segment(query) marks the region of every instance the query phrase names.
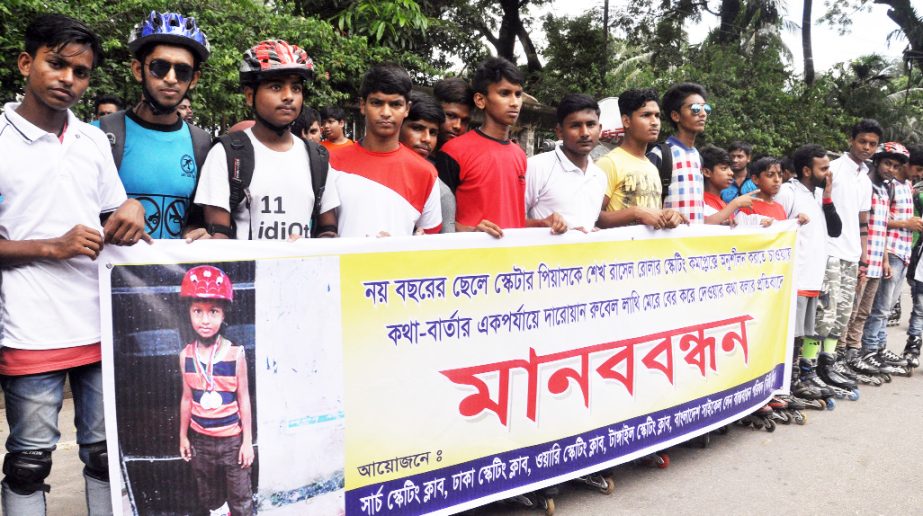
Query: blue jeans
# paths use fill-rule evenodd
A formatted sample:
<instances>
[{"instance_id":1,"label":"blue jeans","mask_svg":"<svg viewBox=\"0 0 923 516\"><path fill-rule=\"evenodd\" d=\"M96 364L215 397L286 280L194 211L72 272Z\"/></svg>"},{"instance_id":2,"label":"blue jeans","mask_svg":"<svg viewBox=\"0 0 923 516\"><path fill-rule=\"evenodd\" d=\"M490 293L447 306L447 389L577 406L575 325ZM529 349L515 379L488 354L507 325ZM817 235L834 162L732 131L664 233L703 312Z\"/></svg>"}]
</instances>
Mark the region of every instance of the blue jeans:
<instances>
[{"instance_id":1,"label":"blue jeans","mask_svg":"<svg viewBox=\"0 0 923 516\"><path fill-rule=\"evenodd\" d=\"M85 465L89 460L89 451L86 446L106 441L104 417L101 364L97 363L70 369L38 374L18 376L0 376L0 381L5 399L7 420L10 433L5 445L8 452L43 450L54 450L59 440L58 417L63 404L65 376L69 376L74 401L79 457ZM44 493L38 491L29 495L14 494L4 482L2 492L4 513L30 515L45 515ZM88 509L90 514L112 514L108 494L108 484L86 476Z\"/></svg>"},{"instance_id":2,"label":"blue jeans","mask_svg":"<svg viewBox=\"0 0 923 516\"><path fill-rule=\"evenodd\" d=\"M892 273L890 279L882 278L868 319L865 325L862 337L862 349L867 352L876 351L886 347L886 336L887 320L893 306L897 299L904 280L906 266L901 258L889 255L888 259Z\"/></svg>"},{"instance_id":3,"label":"blue jeans","mask_svg":"<svg viewBox=\"0 0 923 516\"><path fill-rule=\"evenodd\" d=\"M911 282L912 310L908 330L908 336L919 336L923 335L923 282L915 280Z\"/></svg>"}]
</instances>

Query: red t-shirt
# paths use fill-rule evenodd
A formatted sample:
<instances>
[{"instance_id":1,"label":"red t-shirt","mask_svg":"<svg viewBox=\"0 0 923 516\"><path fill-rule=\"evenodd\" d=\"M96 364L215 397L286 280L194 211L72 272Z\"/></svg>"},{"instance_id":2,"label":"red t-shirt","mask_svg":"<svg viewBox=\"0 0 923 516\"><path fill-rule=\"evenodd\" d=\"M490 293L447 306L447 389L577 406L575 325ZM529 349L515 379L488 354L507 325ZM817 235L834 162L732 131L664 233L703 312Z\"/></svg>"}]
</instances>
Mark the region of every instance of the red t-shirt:
<instances>
[{"instance_id":1,"label":"red t-shirt","mask_svg":"<svg viewBox=\"0 0 923 516\"><path fill-rule=\"evenodd\" d=\"M527 164L526 154L518 145L508 140L496 140L477 130L472 130L447 142L441 150L458 164L458 185L456 189L456 221L460 224L473 227L486 219L503 228L521 228L525 226L525 179Z\"/></svg>"},{"instance_id":2,"label":"red t-shirt","mask_svg":"<svg viewBox=\"0 0 923 516\"><path fill-rule=\"evenodd\" d=\"M720 196L708 192L704 192L704 204L718 211L719 211L725 208L726 204Z\"/></svg>"},{"instance_id":3,"label":"red t-shirt","mask_svg":"<svg viewBox=\"0 0 923 516\"><path fill-rule=\"evenodd\" d=\"M83 366L101 361L101 348L99 342L94 344L64 348L41 350L29 350L6 347L0 348L0 374L10 376L17 376L44 373L68 369Z\"/></svg>"},{"instance_id":4,"label":"red t-shirt","mask_svg":"<svg viewBox=\"0 0 923 516\"><path fill-rule=\"evenodd\" d=\"M782 205L774 201L767 202L754 197L753 200L752 206L748 208L746 207L740 209L741 212L747 214L755 214L771 218L777 220L785 220L787 219L785 211Z\"/></svg>"},{"instance_id":5,"label":"red t-shirt","mask_svg":"<svg viewBox=\"0 0 923 516\"><path fill-rule=\"evenodd\" d=\"M346 148L355 144L354 140L348 139L343 143L337 144L330 141L326 140L321 141L321 145L328 149L328 151L334 151L340 149Z\"/></svg>"}]
</instances>

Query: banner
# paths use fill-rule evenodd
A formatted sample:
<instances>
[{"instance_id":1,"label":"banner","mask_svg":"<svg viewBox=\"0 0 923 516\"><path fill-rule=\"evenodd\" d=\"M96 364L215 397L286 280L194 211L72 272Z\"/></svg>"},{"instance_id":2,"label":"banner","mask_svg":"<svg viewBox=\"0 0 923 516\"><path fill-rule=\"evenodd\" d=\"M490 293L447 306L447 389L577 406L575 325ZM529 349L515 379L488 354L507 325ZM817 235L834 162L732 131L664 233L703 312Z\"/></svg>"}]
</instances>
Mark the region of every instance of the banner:
<instances>
[{"instance_id":1,"label":"banner","mask_svg":"<svg viewBox=\"0 0 923 516\"><path fill-rule=\"evenodd\" d=\"M257 512L270 514L397 514L452 513L595 472L683 442L752 412L789 383L794 302L794 225L782 222L769 229L702 226L655 232L642 227L552 236L545 230L510 231L499 241L482 234L268 243L254 242L167 242L107 250L100 259L107 415L113 500L126 514L189 513L235 503L220 474L200 466L205 454L183 457L183 400L192 399L192 448L197 450L212 442L195 433L215 421L250 421L255 459L249 471L249 492ZM223 315L222 338L243 350L233 377L247 384L210 413L209 387L197 389L194 382L211 379L203 346L190 299L179 296L184 274L202 264L224 271L235 292Z\"/></svg>"}]
</instances>

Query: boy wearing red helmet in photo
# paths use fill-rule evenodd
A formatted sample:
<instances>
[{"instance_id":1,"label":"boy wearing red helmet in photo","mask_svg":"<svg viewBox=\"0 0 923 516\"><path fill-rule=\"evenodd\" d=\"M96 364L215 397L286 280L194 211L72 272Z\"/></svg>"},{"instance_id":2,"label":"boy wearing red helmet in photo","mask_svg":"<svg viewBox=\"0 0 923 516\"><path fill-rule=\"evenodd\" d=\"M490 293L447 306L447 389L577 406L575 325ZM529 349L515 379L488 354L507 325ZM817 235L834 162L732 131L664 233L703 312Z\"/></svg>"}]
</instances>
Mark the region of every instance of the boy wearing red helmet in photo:
<instances>
[{"instance_id":1,"label":"boy wearing red helmet in photo","mask_svg":"<svg viewBox=\"0 0 923 516\"><path fill-rule=\"evenodd\" d=\"M231 342L220 334L226 313L233 301L232 282L222 270L212 266L204 265L187 270L181 285L180 297L187 300L191 325L195 333L194 340L180 352L180 368L183 380L183 390L180 405L179 449L181 457L193 466L199 502L210 511L220 508L226 501L232 515L252 515L253 507L250 473L254 457L248 374L244 348Z\"/></svg>"}]
</instances>

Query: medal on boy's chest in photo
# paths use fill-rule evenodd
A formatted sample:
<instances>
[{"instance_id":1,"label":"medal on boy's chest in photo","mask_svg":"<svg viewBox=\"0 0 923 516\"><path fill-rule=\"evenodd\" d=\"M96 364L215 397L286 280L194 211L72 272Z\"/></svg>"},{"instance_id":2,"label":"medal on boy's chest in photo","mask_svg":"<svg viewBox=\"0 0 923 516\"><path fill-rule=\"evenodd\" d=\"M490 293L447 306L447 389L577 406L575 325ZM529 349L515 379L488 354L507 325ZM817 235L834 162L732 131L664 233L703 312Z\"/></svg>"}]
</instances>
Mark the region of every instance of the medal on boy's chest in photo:
<instances>
[{"instance_id":1,"label":"medal on boy's chest in photo","mask_svg":"<svg viewBox=\"0 0 923 516\"><path fill-rule=\"evenodd\" d=\"M220 393L216 392L216 384L214 378L214 360L222 341L220 338L212 346L211 353L207 365L200 357L197 343L194 348L195 352L195 363L196 371L204 381L205 385L205 391L201 396L199 403L201 407L207 410L214 410L222 406L222 398Z\"/></svg>"},{"instance_id":2,"label":"medal on boy's chest in photo","mask_svg":"<svg viewBox=\"0 0 923 516\"><path fill-rule=\"evenodd\" d=\"M207 391L202 394L200 401L200 404L204 409L209 410L214 410L218 408L222 405L222 397L218 392L214 391Z\"/></svg>"}]
</instances>

